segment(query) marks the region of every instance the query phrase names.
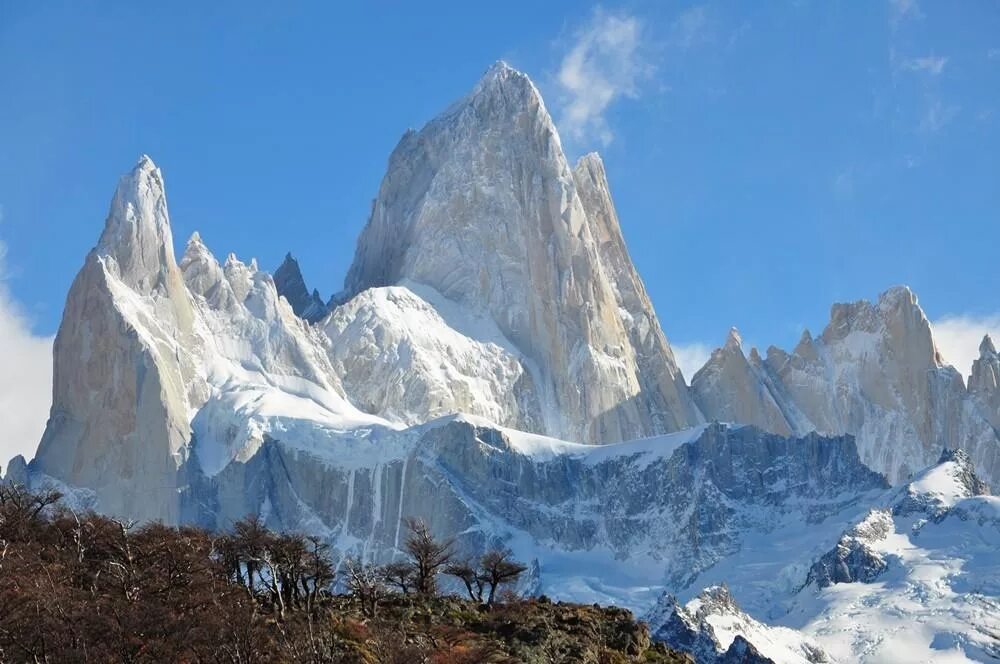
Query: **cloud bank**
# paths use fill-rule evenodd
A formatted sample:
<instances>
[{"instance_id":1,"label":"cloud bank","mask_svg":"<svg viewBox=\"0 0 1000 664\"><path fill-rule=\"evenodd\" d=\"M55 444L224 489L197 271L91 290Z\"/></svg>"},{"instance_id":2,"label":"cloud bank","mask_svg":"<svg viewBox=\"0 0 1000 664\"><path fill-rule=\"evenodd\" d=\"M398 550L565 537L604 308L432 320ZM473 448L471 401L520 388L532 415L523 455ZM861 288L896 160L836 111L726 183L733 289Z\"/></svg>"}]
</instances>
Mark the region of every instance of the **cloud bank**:
<instances>
[{"instance_id":1,"label":"cloud bank","mask_svg":"<svg viewBox=\"0 0 1000 664\"><path fill-rule=\"evenodd\" d=\"M575 142L597 141L604 146L612 141L613 135L606 118L607 109L616 100L623 97L634 98L638 96L638 83L650 71L640 54L642 25L633 15L607 12L598 8L587 23L573 34L569 50L562 59L557 76L562 108L559 129Z\"/></svg>"},{"instance_id":2,"label":"cloud bank","mask_svg":"<svg viewBox=\"0 0 1000 664\"><path fill-rule=\"evenodd\" d=\"M996 343L1000 341L1000 313L992 315L984 316L952 315L944 317L931 323L936 347L947 363L953 366L967 379L971 371L972 362L979 357L979 346L985 334L990 334Z\"/></svg>"},{"instance_id":3,"label":"cloud bank","mask_svg":"<svg viewBox=\"0 0 1000 664\"><path fill-rule=\"evenodd\" d=\"M52 348L53 338L36 336L32 333L26 316L11 296L5 282L4 269L5 247L0 243L0 420L3 424L3 432L0 436L0 465L6 473L6 465L13 456L21 454L29 459L33 456L45 426L51 402L52 382Z\"/></svg>"},{"instance_id":4,"label":"cloud bank","mask_svg":"<svg viewBox=\"0 0 1000 664\"><path fill-rule=\"evenodd\" d=\"M687 344L671 344L674 356L683 375L689 385L694 374L705 365L712 353L713 347L708 344L696 342Z\"/></svg>"}]
</instances>

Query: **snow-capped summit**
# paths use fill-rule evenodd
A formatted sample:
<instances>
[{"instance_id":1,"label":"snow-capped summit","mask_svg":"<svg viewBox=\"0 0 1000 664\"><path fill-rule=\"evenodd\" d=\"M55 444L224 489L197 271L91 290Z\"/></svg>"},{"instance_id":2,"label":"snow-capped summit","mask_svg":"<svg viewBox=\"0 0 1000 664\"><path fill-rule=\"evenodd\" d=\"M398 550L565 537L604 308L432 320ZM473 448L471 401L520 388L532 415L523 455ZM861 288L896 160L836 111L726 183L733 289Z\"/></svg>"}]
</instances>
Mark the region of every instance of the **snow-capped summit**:
<instances>
[{"instance_id":1,"label":"snow-capped summit","mask_svg":"<svg viewBox=\"0 0 1000 664\"><path fill-rule=\"evenodd\" d=\"M162 175L150 158L144 155L130 173L122 177L112 200L104 230L71 287L54 347L54 382L52 411L34 463L38 470L70 485L95 490L103 509L113 513L177 521L179 514L169 495L176 493L177 473L191 435L189 398L197 391L193 304L175 260Z\"/></svg>"},{"instance_id":2,"label":"snow-capped summit","mask_svg":"<svg viewBox=\"0 0 1000 664\"><path fill-rule=\"evenodd\" d=\"M469 310L489 313L502 333L537 370L533 397L541 421L520 421L517 426L585 442L608 442L674 430L700 421L640 280L628 258L599 158L584 158L574 173L568 164L551 118L530 78L501 62L492 67L469 95L417 132L407 134L395 149L344 285L348 298L368 288L395 285L407 280L425 285Z\"/></svg>"}]
</instances>

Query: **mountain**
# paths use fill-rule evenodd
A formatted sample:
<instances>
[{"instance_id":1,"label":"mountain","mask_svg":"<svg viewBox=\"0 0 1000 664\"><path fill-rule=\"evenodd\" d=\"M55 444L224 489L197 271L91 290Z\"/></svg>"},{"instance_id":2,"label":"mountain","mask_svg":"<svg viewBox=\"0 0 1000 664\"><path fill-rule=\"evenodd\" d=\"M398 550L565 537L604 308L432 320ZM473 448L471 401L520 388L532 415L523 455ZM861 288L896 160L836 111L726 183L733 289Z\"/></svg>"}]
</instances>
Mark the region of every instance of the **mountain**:
<instances>
[{"instance_id":1,"label":"mountain","mask_svg":"<svg viewBox=\"0 0 1000 664\"><path fill-rule=\"evenodd\" d=\"M1000 357L990 336L986 335L980 345L980 357L974 361L968 384L968 390L983 417L987 419L994 428L1000 429Z\"/></svg>"},{"instance_id":2,"label":"mountain","mask_svg":"<svg viewBox=\"0 0 1000 664\"><path fill-rule=\"evenodd\" d=\"M498 421L515 428L590 443L612 442L680 429L701 422L640 280L629 260L599 156L585 156L573 170L566 160L556 129L538 92L528 77L500 62L488 71L471 94L417 132L407 133L392 154L370 218L362 233L344 288L347 299L370 288L398 285L406 280L422 284L468 310L487 313L519 355L523 372L531 375L518 386L519 412L504 412Z\"/></svg>"},{"instance_id":3,"label":"mountain","mask_svg":"<svg viewBox=\"0 0 1000 664\"><path fill-rule=\"evenodd\" d=\"M774 524L765 540L745 539L742 549L698 577L689 588L710 587L704 593L682 592L686 604L669 595L661 597L645 617L655 638L709 661L723 654L736 635L741 635L763 655L780 662L994 661L1000 654L996 635L1000 629L1000 499L988 494L988 486L978 478L968 455L960 450L945 450L938 463L916 475L912 481L857 504L856 516L841 520L849 511L835 517L801 523ZM718 590L724 578L729 588Z\"/></svg>"},{"instance_id":4,"label":"mountain","mask_svg":"<svg viewBox=\"0 0 1000 664\"><path fill-rule=\"evenodd\" d=\"M997 478L998 353L985 339L968 385L937 356L927 321L909 289L893 288L873 303L834 305L830 326L816 339L806 333L794 351L744 352L736 330L686 386L625 245L600 157L588 154L571 168L538 92L526 76L499 63L463 98L418 132L408 132L393 153L342 291L325 306L289 256L274 276L231 254L221 263L196 232L175 260L163 175L146 156L118 184L103 231L70 290L55 346L55 391L50 418L36 459L11 462L6 480L63 490L68 503L126 518L224 529L251 512L275 530L306 531L327 540L338 559L390 560L399 554L402 520L418 516L467 554L506 545L533 570L523 590L573 601L611 603L681 621L721 661L878 660L899 643L984 658L999 590L995 505L983 481ZM895 616L879 622L869 601Z\"/></svg>"},{"instance_id":5,"label":"mountain","mask_svg":"<svg viewBox=\"0 0 1000 664\"><path fill-rule=\"evenodd\" d=\"M944 363L934 345L931 328L914 294L905 286L884 291L875 304L867 301L833 305L830 322L819 337L814 339L807 330L791 354L772 346L763 361L754 348L746 359L738 337L730 335L724 347L714 352L705 366L692 378L692 394L706 418L751 423L774 433L801 435L811 430L828 435L855 435L863 461L898 484L937 460L943 448L965 448L988 482L1000 482L1000 391L996 388L1000 362L989 338L984 341L967 390L958 371Z\"/></svg>"},{"instance_id":6,"label":"mountain","mask_svg":"<svg viewBox=\"0 0 1000 664\"><path fill-rule=\"evenodd\" d=\"M228 420L236 408L337 413L363 422L376 420L357 411L344 398L341 382L327 357L321 334L295 315L286 300L279 297L271 276L231 255L221 266L196 233L190 240L179 264L175 260L162 174L146 156L119 183L101 236L70 289L54 352L54 398L49 420L32 471L93 492L95 503L104 512L142 520L161 519L171 524L180 521L181 472L195 449L201 451L203 464L221 463L258 442L254 431L237 441L214 425L220 418ZM198 446L206 438L215 444Z\"/></svg>"},{"instance_id":7,"label":"mountain","mask_svg":"<svg viewBox=\"0 0 1000 664\"><path fill-rule=\"evenodd\" d=\"M282 263L273 274L273 278L277 292L288 301L296 315L310 322L316 322L327 314L328 310L317 290L308 291L298 263L292 255L288 253Z\"/></svg>"}]
</instances>

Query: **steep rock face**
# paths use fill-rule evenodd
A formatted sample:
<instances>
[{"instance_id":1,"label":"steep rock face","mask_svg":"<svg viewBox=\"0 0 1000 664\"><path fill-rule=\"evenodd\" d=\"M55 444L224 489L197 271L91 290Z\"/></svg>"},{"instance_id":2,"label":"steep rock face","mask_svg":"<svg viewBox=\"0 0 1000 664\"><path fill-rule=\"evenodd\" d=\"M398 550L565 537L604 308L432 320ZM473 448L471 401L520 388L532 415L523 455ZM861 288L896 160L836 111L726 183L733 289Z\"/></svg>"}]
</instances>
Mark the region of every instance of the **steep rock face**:
<instances>
[{"instance_id":1,"label":"steep rock face","mask_svg":"<svg viewBox=\"0 0 1000 664\"><path fill-rule=\"evenodd\" d=\"M313 425L313 439L303 439L292 422L276 423L275 418L256 414L243 426L271 432L252 453L208 477L193 464L186 479L185 518L216 528L246 513L263 513L274 528L314 531L329 538L338 554L385 561L398 553L401 521L410 516L423 517L438 534L458 534L461 550L477 551L491 543L508 543L521 558L539 564L540 592L559 592L560 584L596 563L608 574L604 556L613 556L647 585L684 589L696 575L739 549L748 533L765 533L784 517L810 521L838 513L863 496L887 487L883 479L862 466L850 439L788 439L747 427L735 429L717 425L653 439L597 447L570 443L499 428L482 421L450 418L398 432L378 425L351 432ZM577 563L565 569L566 555Z\"/></svg>"},{"instance_id":2,"label":"steep rock face","mask_svg":"<svg viewBox=\"0 0 1000 664\"><path fill-rule=\"evenodd\" d=\"M1000 357L990 336L986 335L980 345L980 357L974 361L968 384L969 391L979 407L979 411L991 424L995 429L1000 429Z\"/></svg>"},{"instance_id":3,"label":"steep rock face","mask_svg":"<svg viewBox=\"0 0 1000 664\"><path fill-rule=\"evenodd\" d=\"M50 418L31 471L68 486L91 490L100 511L135 519L177 523L180 517L180 480L195 439L206 438L200 463L207 467L221 466L262 443L264 431L236 439L231 428L216 426L239 409L316 413L323 417L357 423L378 421L357 411L344 399L342 386L327 357L324 337L296 316L286 301L279 296L271 277L231 255L222 267L195 233L179 265L175 261L162 175L149 158L144 156L132 172L120 180L103 233L71 287L54 350L54 399Z\"/></svg>"},{"instance_id":4,"label":"steep rock face","mask_svg":"<svg viewBox=\"0 0 1000 664\"><path fill-rule=\"evenodd\" d=\"M573 171L573 177L591 229L606 276L610 279L614 295L634 352L641 392L653 417L655 431L669 430L683 425L685 421L693 423L699 421L699 415L690 403L683 377L653 309L652 303L629 255L614 206L603 161L597 153L590 153L580 159ZM673 416L674 422L669 415L676 412L684 417Z\"/></svg>"},{"instance_id":5,"label":"steep rock face","mask_svg":"<svg viewBox=\"0 0 1000 664\"><path fill-rule=\"evenodd\" d=\"M273 278L278 294L286 298L296 315L310 322L315 322L327 315L327 308L317 290L308 291L298 263L289 252L282 263L274 273Z\"/></svg>"},{"instance_id":6,"label":"steep rock face","mask_svg":"<svg viewBox=\"0 0 1000 664\"><path fill-rule=\"evenodd\" d=\"M743 366L736 352L719 351L695 380L694 392L700 407L711 417L730 416L736 421L749 421L773 431L790 431L798 435L813 430L825 434L847 433L856 436L863 460L895 483L903 482L919 469L935 462L943 447L961 447L967 450L987 478L1000 478L1000 441L995 430L979 411L991 408L991 396L980 397L981 409L970 399L957 370L945 365L934 346L930 326L913 293L903 286L884 292L875 304L866 301L833 305L830 323L816 340L806 333L792 354L771 346L763 363L756 364L753 371ZM986 388L979 391L984 395L993 394Z\"/></svg>"},{"instance_id":7,"label":"steep rock face","mask_svg":"<svg viewBox=\"0 0 1000 664\"><path fill-rule=\"evenodd\" d=\"M185 457L185 446L190 437L189 403L202 397L193 378L196 372L194 314L174 256L161 173L148 157L143 157L133 171L120 180L101 238L72 285L54 348L54 394L50 418L35 460L38 469L69 484L94 489L105 511L142 519L162 518L174 522L178 515L176 474Z\"/></svg>"},{"instance_id":8,"label":"steep rock face","mask_svg":"<svg viewBox=\"0 0 1000 664\"><path fill-rule=\"evenodd\" d=\"M759 356L754 352L754 363L748 361L742 350L742 340L734 327L730 333L724 346L714 351L706 365L693 376L691 386L695 400L706 417L712 420L747 423L784 435L791 435L792 428L775 399L765 371L760 366Z\"/></svg>"},{"instance_id":9,"label":"steep rock face","mask_svg":"<svg viewBox=\"0 0 1000 664\"><path fill-rule=\"evenodd\" d=\"M627 259L603 177L586 161L577 171L582 188L567 162L554 126L535 87L527 77L501 63L493 67L469 96L419 131L406 134L394 152L344 286L348 298L368 288L395 285L405 278L428 286L466 308L488 312L502 333L539 369L536 396L543 423L520 421L517 426L575 440L594 442L616 441L682 428L701 419L689 397L636 276Z\"/></svg>"}]
</instances>

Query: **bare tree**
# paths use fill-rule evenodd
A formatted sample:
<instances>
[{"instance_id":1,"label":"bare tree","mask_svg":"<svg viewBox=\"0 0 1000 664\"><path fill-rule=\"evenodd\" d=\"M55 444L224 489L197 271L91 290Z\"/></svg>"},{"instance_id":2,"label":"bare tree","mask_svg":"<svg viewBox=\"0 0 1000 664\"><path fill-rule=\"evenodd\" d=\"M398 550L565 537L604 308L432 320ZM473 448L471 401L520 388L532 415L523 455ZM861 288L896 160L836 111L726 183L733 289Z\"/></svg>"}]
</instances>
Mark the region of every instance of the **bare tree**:
<instances>
[{"instance_id":1,"label":"bare tree","mask_svg":"<svg viewBox=\"0 0 1000 664\"><path fill-rule=\"evenodd\" d=\"M382 567L380 571L383 579L386 584L397 589L403 594L407 594L413 589L415 582L415 567L412 563L405 561L396 561L387 564Z\"/></svg>"},{"instance_id":2,"label":"bare tree","mask_svg":"<svg viewBox=\"0 0 1000 664\"><path fill-rule=\"evenodd\" d=\"M478 568L468 559L449 562L444 569L444 573L460 579L464 584L471 600L480 603L483 601L483 579Z\"/></svg>"},{"instance_id":3,"label":"bare tree","mask_svg":"<svg viewBox=\"0 0 1000 664\"><path fill-rule=\"evenodd\" d=\"M494 549L484 554L480 562L480 577L482 581L489 589L486 601L487 606L492 606L498 589L501 585L511 583L517 579L528 567L513 559L510 549Z\"/></svg>"},{"instance_id":4,"label":"bare tree","mask_svg":"<svg viewBox=\"0 0 1000 664\"><path fill-rule=\"evenodd\" d=\"M383 587L380 573L373 565L363 563L355 559L348 559L345 565L347 586L351 595L359 600L364 615L371 618L376 616L378 602L383 596Z\"/></svg>"},{"instance_id":5,"label":"bare tree","mask_svg":"<svg viewBox=\"0 0 1000 664\"><path fill-rule=\"evenodd\" d=\"M405 549L413 561L415 577L413 586L418 594L429 595L436 593L436 577L440 570L451 560L453 553L453 540L438 540L431 533L426 523L418 519L409 518L406 522L409 534L405 544Z\"/></svg>"},{"instance_id":6,"label":"bare tree","mask_svg":"<svg viewBox=\"0 0 1000 664\"><path fill-rule=\"evenodd\" d=\"M464 584L471 600L478 602L485 602L488 606L492 606L497 596L497 592L502 585L512 583L527 569L524 565L514 560L510 549L493 549L482 555L477 564L469 560L451 561L445 568L444 572L461 580Z\"/></svg>"}]
</instances>

